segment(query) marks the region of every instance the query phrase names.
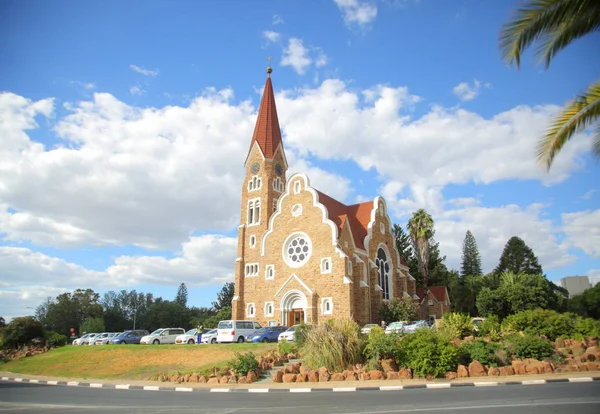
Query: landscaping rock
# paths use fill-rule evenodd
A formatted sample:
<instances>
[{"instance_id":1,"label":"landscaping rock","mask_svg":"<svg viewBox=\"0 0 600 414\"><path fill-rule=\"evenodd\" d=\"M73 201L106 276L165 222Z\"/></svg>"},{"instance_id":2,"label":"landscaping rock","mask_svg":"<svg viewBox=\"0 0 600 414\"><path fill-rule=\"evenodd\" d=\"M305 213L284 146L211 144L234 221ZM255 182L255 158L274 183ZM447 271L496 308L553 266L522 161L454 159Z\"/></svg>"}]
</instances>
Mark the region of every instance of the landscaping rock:
<instances>
[{"instance_id":1,"label":"landscaping rock","mask_svg":"<svg viewBox=\"0 0 600 414\"><path fill-rule=\"evenodd\" d=\"M486 372L485 368L479 361L475 360L470 363L468 369L470 378L471 377L477 377L486 376Z\"/></svg>"},{"instance_id":2,"label":"landscaping rock","mask_svg":"<svg viewBox=\"0 0 600 414\"><path fill-rule=\"evenodd\" d=\"M326 382L330 380L330 374L327 369L328 368L322 367L318 369L319 377L319 382Z\"/></svg>"},{"instance_id":3,"label":"landscaping rock","mask_svg":"<svg viewBox=\"0 0 600 414\"><path fill-rule=\"evenodd\" d=\"M219 380L219 384L227 384L229 381L229 376L227 375L222 376Z\"/></svg>"},{"instance_id":4,"label":"landscaping rock","mask_svg":"<svg viewBox=\"0 0 600 414\"><path fill-rule=\"evenodd\" d=\"M298 364L288 364L285 368L285 373L293 374L297 374L300 373L300 365Z\"/></svg>"},{"instance_id":5,"label":"landscaping rock","mask_svg":"<svg viewBox=\"0 0 600 414\"><path fill-rule=\"evenodd\" d=\"M208 377L204 376L200 376L198 379L198 383L207 383L208 379Z\"/></svg>"},{"instance_id":6,"label":"landscaping rock","mask_svg":"<svg viewBox=\"0 0 600 414\"><path fill-rule=\"evenodd\" d=\"M514 368L511 366L504 366L506 367L501 367L499 368L500 372L500 375L505 376L511 376L515 374Z\"/></svg>"},{"instance_id":7,"label":"landscaping rock","mask_svg":"<svg viewBox=\"0 0 600 414\"><path fill-rule=\"evenodd\" d=\"M555 342L555 348L565 348L565 340L561 338L557 338Z\"/></svg>"},{"instance_id":8,"label":"landscaping rock","mask_svg":"<svg viewBox=\"0 0 600 414\"><path fill-rule=\"evenodd\" d=\"M341 373L335 373L331 375L331 381L344 381L345 379L344 375Z\"/></svg>"},{"instance_id":9,"label":"landscaping rock","mask_svg":"<svg viewBox=\"0 0 600 414\"><path fill-rule=\"evenodd\" d=\"M385 375L387 380L396 380L400 379L398 372L394 371L388 371Z\"/></svg>"},{"instance_id":10,"label":"landscaping rock","mask_svg":"<svg viewBox=\"0 0 600 414\"><path fill-rule=\"evenodd\" d=\"M307 367L302 365L300 365L299 372L301 374L309 374L307 373L311 370Z\"/></svg>"},{"instance_id":11,"label":"landscaping rock","mask_svg":"<svg viewBox=\"0 0 600 414\"><path fill-rule=\"evenodd\" d=\"M373 370L369 371L370 380L380 380L384 379L384 373L378 370Z\"/></svg>"},{"instance_id":12,"label":"landscaping rock","mask_svg":"<svg viewBox=\"0 0 600 414\"><path fill-rule=\"evenodd\" d=\"M499 376L500 374L500 369L496 367L490 367L488 370L488 376Z\"/></svg>"},{"instance_id":13,"label":"landscaping rock","mask_svg":"<svg viewBox=\"0 0 600 414\"><path fill-rule=\"evenodd\" d=\"M215 377L211 377L207 380L207 384L219 384L219 378Z\"/></svg>"},{"instance_id":14,"label":"landscaping rock","mask_svg":"<svg viewBox=\"0 0 600 414\"><path fill-rule=\"evenodd\" d=\"M457 372L451 371L450 372L446 372L445 377L445 378L449 380L453 380L457 378L458 376Z\"/></svg>"},{"instance_id":15,"label":"landscaping rock","mask_svg":"<svg viewBox=\"0 0 600 414\"><path fill-rule=\"evenodd\" d=\"M401 368L398 372L400 379L412 379L413 377L412 369L408 368Z\"/></svg>"},{"instance_id":16,"label":"landscaping rock","mask_svg":"<svg viewBox=\"0 0 600 414\"><path fill-rule=\"evenodd\" d=\"M600 364L597 362L586 362L585 366L586 365L588 369L588 371L595 371L599 370Z\"/></svg>"},{"instance_id":17,"label":"landscaping rock","mask_svg":"<svg viewBox=\"0 0 600 414\"><path fill-rule=\"evenodd\" d=\"M537 365L534 365L526 364L525 367L527 374L538 374L540 373L539 368Z\"/></svg>"},{"instance_id":18,"label":"landscaping rock","mask_svg":"<svg viewBox=\"0 0 600 414\"><path fill-rule=\"evenodd\" d=\"M308 382L308 374L304 373L301 373L296 375L296 382Z\"/></svg>"},{"instance_id":19,"label":"landscaping rock","mask_svg":"<svg viewBox=\"0 0 600 414\"><path fill-rule=\"evenodd\" d=\"M512 362L512 367L517 375L525 375L527 372L525 366L525 364L520 360L515 360L513 361Z\"/></svg>"},{"instance_id":20,"label":"landscaping rock","mask_svg":"<svg viewBox=\"0 0 600 414\"><path fill-rule=\"evenodd\" d=\"M550 373L554 372L554 367L552 363L545 361L544 360L541 364L540 369L540 373Z\"/></svg>"},{"instance_id":21,"label":"landscaping rock","mask_svg":"<svg viewBox=\"0 0 600 414\"><path fill-rule=\"evenodd\" d=\"M233 375L232 375L228 377L228 384L236 384L238 383L238 379L237 376Z\"/></svg>"},{"instance_id":22,"label":"landscaping rock","mask_svg":"<svg viewBox=\"0 0 600 414\"><path fill-rule=\"evenodd\" d=\"M283 377L284 373L283 370L278 370L272 374L272 378L273 382L278 383L282 383L283 381Z\"/></svg>"},{"instance_id":23,"label":"landscaping rock","mask_svg":"<svg viewBox=\"0 0 600 414\"><path fill-rule=\"evenodd\" d=\"M390 371L398 371L398 367L393 359L384 359L386 360L381 360L381 366L384 373L386 373Z\"/></svg>"},{"instance_id":24,"label":"landscaping rock","mask_svg":"<svg viewBox=\"0 0 600 414\"><path fill-rule=\"evenodd\" d=\"M282 380L283 378L283 383L292 383L296 381L296 374L291 373L287 373L283 375Z\"/></svg>"},{"instance_id":25,"label":"landscaping rock","mask_svg":"<svg viewBox=\"0 0 600 414\"><path fill-rule=\"evenodd\" d=\"M243 376L239 378L237 383L240 384L248 384L249 382L248 383L248 378L245 376Z\"/></svg>"},{"instance_id":26,"label":"landscaping rock","mask_svg":"<svg viewBox=\"0 0 600 414\"><path fill-rule=\"evenodd\" d=\"M308 382L319 382L319 372L315 370L310 370L308 374Z\"/></svg>"},{"instance_id":27,"label":"landscaping rock","mask_svg":"<svg viewBox=\"0 0 600 414\"><path fill-rule=\"evenodd\" d=\"M461 378L469 377L469 372L466 366L463 365L459 365L457 368L457 375L460 379Z\"/></svg>"},{"instance_id":28,"label":"landscaping rock","mask_svg":"<svg viewBox=\"0 0 600 414\"><path fill-rule=\"evenodd\" d=\"M360 373L360 380L365 381L367 381L371 379L369 373L367 372L364 372Z\"/></svg>"}]
</instances>

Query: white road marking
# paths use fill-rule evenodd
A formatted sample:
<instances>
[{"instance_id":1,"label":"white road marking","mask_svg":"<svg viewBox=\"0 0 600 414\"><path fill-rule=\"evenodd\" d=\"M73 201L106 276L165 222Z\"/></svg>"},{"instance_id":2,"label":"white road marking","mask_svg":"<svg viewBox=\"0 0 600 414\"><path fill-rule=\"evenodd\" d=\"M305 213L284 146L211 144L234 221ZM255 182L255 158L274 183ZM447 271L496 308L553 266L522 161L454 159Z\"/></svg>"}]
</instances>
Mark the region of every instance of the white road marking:
<instances>
[{"instance_id":1,"label":"white road marking","mask_svg":"<svg viewBox=\"0 0 600 414\"><path fill-rule=\"evenodd\" d=\"M267 388L250 388L249 387L248 392L253 393L268 393L269 391L269 389Z\"/></svg>"},{"instance_id":2,"label":"white road marking","mask_svg":"<svg viewBox=\"0 0 600 414\"><path fill-rule=\"evenodd\" d=\"M474 382L474 386L478 387L493 386L497 386L500 384L497 382Z\"/></svg>"},{"instance_id":3,"label":"white road marking","mask_svg":"<svg viewBox=\"0 0 600 414\"><path fill-rule=\"evenodd\" d=\"M430 384L426 384L426 387L429 389L448 388L452 387L450 383L432 383Z\"/></svg>"},{"instance_id":4,"label":"white road marking","mask_svg":"<svg viewBox=\"0 0 600 414\"><path fill-rule=\"evenodd\" d=\"M117 384L116 386L115 384L115 389L128 390L130 386L129 384Z\"/></svg>"},{"instance_id":5,"label":"white road marking","mask_svg":"<svg viewBox=\"0 0 600 414\"><path fill-rule=\"evenodd\" d=\"M578 377L574 378L569 378L569 382L593 382L593 378L591 377Z\"/></svg>"},{"instance_id":6,"label":"white road marking","mask_svg":"<svg viewBox=\"0 0 600 414\"><path fill-rule=\"evenodd\" d=\"M308 393L312 392L312 389L310 388L293 388L289 389L289 392L294 393Z\"/></svg>"},{"instance_id":7,"label":"white road marking","mask_svg":"<svg viewBox=\"0 0 600 414\"><path fill-rule=\"evenodd\" d=\"M403 390L403 386L382 386L378 388L382 391L396 391Z\"/></svg>"}]
</instances>

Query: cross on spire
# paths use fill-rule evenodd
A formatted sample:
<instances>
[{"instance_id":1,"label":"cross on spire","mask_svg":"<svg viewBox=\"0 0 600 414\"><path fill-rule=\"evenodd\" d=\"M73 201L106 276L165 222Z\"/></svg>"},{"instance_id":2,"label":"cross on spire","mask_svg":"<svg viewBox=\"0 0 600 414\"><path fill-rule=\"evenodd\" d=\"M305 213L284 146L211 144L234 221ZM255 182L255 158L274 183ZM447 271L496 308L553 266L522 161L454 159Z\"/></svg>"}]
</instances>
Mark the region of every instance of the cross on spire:
<instances>
[{"instance_id":1,"label":"cross on spire","mask_svg":"<svg viewBox=\"0 0 600 414\"><path fill-rule=\"evenodd\" d=\"M266 70L267 73L269 77L272 72L271 63L272 58L270 55L268 58L268 66Z\"/></svg>"}]
</instances>

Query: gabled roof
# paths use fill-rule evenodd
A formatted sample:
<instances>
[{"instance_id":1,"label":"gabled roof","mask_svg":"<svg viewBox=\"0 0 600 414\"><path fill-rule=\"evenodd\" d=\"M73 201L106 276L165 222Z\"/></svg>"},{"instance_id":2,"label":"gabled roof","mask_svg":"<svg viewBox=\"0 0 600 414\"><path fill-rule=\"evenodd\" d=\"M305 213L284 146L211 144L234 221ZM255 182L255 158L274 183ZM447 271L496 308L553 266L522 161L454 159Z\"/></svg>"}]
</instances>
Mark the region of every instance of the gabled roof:
<instances>
[{"instance_id":1,"label":"gabled roof","mask_svg":"<svg viewBox=\"0 0 600 414\"><path fill-rule=\"evenodd\" d=\"M333 221L338 228L338 236L346 225L349 224L353 236L356 247L364 250L364 240L367 234L367 228L370 221L370 217L373 206L373 201L365 202L348 206L317 190L319 198L319 202L325 206L328 212L329 219Z\"/></svg>"},{"instance_id":2,"label":"gabled roof","mask_svg":"<svg viewBox=\"0 0 600 414\"><path fill-rule=\"evenodd\" d=\"M255 127L249 150L249 153L256 141L265 158L273 158L278 146L282 144L281 130L279 125L274 95L270 76L269 74L266 81L261 102Z\"/></svg>"},{"instance_id":3,"label":"gabled roof","mask_svg":"<svg viewBox=\"0 0 600 414\"><path fill-rule=\"evenodd\" d=\"M444 302L446 299L447 290L446 286L430 286L429 289L438 302ZM421 287L416 289L417 294L421 300L425 298L425 288Z\"/></svg>"}]
</instances>

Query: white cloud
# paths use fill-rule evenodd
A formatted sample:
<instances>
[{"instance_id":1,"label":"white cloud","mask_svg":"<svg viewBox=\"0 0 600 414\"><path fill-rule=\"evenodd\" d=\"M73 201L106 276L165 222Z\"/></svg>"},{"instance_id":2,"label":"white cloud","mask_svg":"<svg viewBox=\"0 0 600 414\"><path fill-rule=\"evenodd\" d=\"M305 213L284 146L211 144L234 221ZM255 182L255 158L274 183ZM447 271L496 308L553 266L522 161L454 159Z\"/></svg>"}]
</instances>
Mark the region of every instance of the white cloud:
<instances>
[{"instance_id":1,"label":"white cloud","mask_svg":"<svg viewBox=\"0 0 600 414\"><path fill-rule=\"evenodd\" d=\"M362 28L364 28L370 24L377 17L377 6L371 2L356 0L333 0L342 12L345 23L349 26L353 25L357 25Z\"/></svg>"},{"instance_id":2,"label":"white cloud","mask_svg":"<svg viewBox=\"0 0 600 414\"><path fill-rule=\"evenodd\" d=\"M304 74L307 67L311 65L312 61L309 55L309 49L305 47L302 40L297 38L292 38L288 42L288 46L283 51L283 56L281 62L281 66L290 66L300 75Z\"/></svg>"},{"instance_id":3,"label":"white cloud","mask_svg":"<svg viewBox=\"0 0 600 414\"><path fill-rule=\"evenodd\" d=\"M71 83L78 85L87 90L92 90L96 88L95 84L91 82L72 81Z\"/></svg>"},{"instance_id":4,"label":"white cloud","mask_svg":"<svg viewBox=\"0 0 600 414\"><path fill-rule=\"evenodd\" d=\"M593 211L588 210L579 212L562 214L562 219L564 227L564 231L567 236L567 242L572 246L582 250L587 254L596 258L600 258L600 209Z\"/></svg>"},{"instance_id":5,"label":"white cloud","mask_svg":"<svg viewBox=\"0 0 600 414\"><path fill-rule=\"evenodd\" d=\"M142 89L140 85L135 85L129 88L130 95L139 96L145 94L146 90Z\"/></svg>"},{"instance_id":6,"label":"white cloud","mask_svg":"<svg viewBox=\"0 0 600 414\"><path fill-rule=\"evenodd\" d=\"M131 64L130 67L134 72L141 74L145 76L149 76L153 77L158 75L159 72L158 69L154 70L148 70L133 64Z\"/></svg>"},{"instance_id":7,"label":"white cloud","mask_svg":"<svg viewBox=\"0 0 600 414\"><path fill-rule=\"evenodd\" d=\"M465 101L469 101L475 99L479 94L482 86L487 88L491 87L491 83L484 83L476 79L474 79L473 83L463 82L459 84L453 88L453 92L460 100Z\"/></svg>"},{"instance_id":8,"label":"white cloud","mask_svg":"<svg viewBox=\"0 0 600 414\"><path fill-rule=\"evenodd\" d=\"M284 24L284 21L280 15L274 14L272 20L272 25L275 25Z\"/></svg>"},{"instance_id":9,"label":"white cloud","mask_svg":"<svg viewBox=\"0 0 600 414\"><path fill-rule=\"evenodd\" d=\"M103 271L93 271L72 263L24 248L16 247L0 246L0 269L2 269L2 282L0 286L0 315L16 316L34 313L26 307L35 307L46 297L83 287L98 290L134 287L140 285L153 285L174 286L184 281L188 287L200 287L210 285L218 285L231 281L237 247L237 238L233 238L213 235L206 235L198 237L190 237L188 241L182 244L180 251L175 258L169 259L159 256L118 256L112 265Z\"/></svg>"},{"instance_id":10,"label":"white cloud","mask_svg":"<svg viewBox=\"0 0 600 414\"><path fill-rule=\"evenodd\" d=\"M592 198L592 197L597 191L596 189L592 189L588 191L581 197L584 200L588 200Z\"/></svg>"},{"instance_id":11,"label":"white cloud","mask_svg":"<svg viewBox=\"0 0 600 414\"><path fill-rule=\"evenodd\" d=\"M315 66L318 67L322 67L328 64L328 58L327 56L321 48L314 48L317 55L315 59Z\"/></svg>"},{"instance_id":12,"label":"white cloud","mask_svg":"<svg viewBox=\"0 0 600 414\"><path fill-rule=\"evenodd\" d=\"M266 30L267 31L263 31L263 37L264 37L269 41L273 43L275 43L279 41L281 36L280 33L274 31Z\"/></svg>"}]
</instances>

